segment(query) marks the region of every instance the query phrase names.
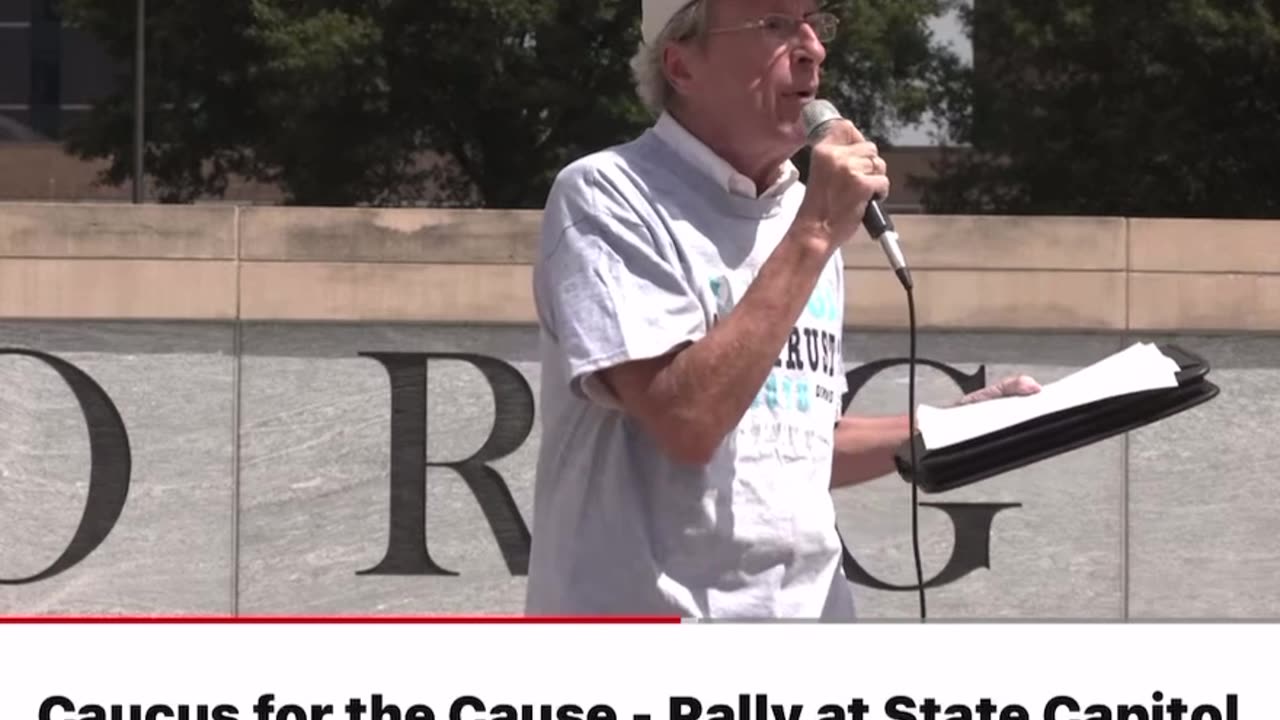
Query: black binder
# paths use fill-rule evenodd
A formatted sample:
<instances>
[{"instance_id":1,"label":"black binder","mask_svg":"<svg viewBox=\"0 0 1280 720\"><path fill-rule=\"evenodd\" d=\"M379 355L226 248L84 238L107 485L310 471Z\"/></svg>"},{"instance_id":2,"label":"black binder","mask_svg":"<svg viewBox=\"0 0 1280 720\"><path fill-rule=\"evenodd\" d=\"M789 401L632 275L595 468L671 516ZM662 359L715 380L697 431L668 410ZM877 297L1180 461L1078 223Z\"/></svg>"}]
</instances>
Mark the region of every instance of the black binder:
<instances>
[{"instance_id":1,"label":"black binder","mask_svg":"<svg viewBox=\"0 0 1280 720\"><path fill-rule=\"evenodd\" d=\"M1176 387L1144 391L1106 399L1043 416L951 446L931 451L926 449L919 432L895 451L895 462L900 475L926 493L946 492L1062 454L1177 414L1204 403L1217 396L1221 390L1206 379L1210 368L1203 358L1175 344L1157 344L1158 349L1180 366ZM911 462L911 443L915 445L919 468L913 468Z\"/></svg>"}]
</instances>

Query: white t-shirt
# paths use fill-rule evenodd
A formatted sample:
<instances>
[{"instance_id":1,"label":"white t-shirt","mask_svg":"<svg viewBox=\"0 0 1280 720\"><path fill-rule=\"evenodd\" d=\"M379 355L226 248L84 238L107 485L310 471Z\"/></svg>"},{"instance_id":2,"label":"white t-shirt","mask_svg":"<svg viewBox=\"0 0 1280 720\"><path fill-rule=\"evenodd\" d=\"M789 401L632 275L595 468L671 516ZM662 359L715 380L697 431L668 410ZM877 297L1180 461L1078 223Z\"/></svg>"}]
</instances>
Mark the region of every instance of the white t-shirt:
<instances>
[{"instance_id":1,"label":"white t-shirt","mask_svg":"<svg viewBox=\"0 0 1280 720\"><path fill-rule=\"evenodd\" d=\"M673 615L724 618L853 618L853 596L841 569L841 547L830 489L833 433L846 387L841 356L844 298L843 263L835 253L752 406L705 467L672 462L635 420L626 417L592 377L604 367L660 355L702 337L734 308L789 227L805 191L788 164L779 183L758 198L735 190L735 173L666 116L641 138L574 162L557 177L547 204L533 287L542 334L541 444L536 482L526 611L540 615Z\"/></svg>"}]
</instances>

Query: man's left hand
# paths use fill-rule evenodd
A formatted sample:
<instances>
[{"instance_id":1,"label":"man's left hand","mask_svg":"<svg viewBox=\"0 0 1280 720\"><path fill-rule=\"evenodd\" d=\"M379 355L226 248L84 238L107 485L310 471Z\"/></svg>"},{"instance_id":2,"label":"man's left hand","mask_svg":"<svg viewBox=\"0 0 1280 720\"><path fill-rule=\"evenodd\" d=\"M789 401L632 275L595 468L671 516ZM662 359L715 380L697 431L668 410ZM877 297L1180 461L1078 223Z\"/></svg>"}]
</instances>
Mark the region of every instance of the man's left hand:
<instances>
[{"instance_id":1,"label":"man's left hand","mask_svg":"<svg viewBox=\"0 0 1280 720\"><path fill-rule=\"evenodd\" d=\"M1036 394L1042 388L1037 381L1027 375L1012 375L977 391L964 395L955 405L965 405L1007 396Z\"/></svg>"}]
</instances>

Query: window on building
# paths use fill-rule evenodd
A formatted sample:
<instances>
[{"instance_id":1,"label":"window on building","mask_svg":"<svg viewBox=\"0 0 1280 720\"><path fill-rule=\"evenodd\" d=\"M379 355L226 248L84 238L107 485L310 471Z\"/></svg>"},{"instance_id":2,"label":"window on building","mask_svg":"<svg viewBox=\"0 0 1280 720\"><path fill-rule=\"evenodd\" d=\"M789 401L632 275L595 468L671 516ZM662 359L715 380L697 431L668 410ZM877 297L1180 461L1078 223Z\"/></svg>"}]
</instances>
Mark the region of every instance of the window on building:
<instances>
[{"instance_id":1,"label":"window on building","mask_svg":"<svg viewBox=\"0 0 1280 720\"><path fill-rule=\"evenodd\" d=\"M31 19L31 0L0 0L0 23L11 23L26 22Z\"/></svg>"}]
</instances>

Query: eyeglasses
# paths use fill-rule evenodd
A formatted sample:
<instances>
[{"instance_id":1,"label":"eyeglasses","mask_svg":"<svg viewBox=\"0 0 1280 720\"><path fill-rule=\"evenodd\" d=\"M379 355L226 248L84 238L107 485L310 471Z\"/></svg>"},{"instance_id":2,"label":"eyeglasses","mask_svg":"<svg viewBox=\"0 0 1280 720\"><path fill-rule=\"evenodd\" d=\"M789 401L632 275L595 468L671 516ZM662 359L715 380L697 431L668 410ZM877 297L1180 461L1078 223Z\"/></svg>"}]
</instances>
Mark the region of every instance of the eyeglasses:
<instances>
[{"instance_id":1,"label":"eyeglasses","mask_svg":"<svg viewBox=\"0 0 1280 720\"><path fill-rule=\"evenodd\" d=\"M708 29L707 33L712 34L758 29L763 30L769 38L782 42L789 42L798 36L801 24L811 25L819 41L825 43L832 41L836 35L838 27L838 19L834 14L826 12L815 12L801 18L780 14L769 14L759 19L735 26Z\"/></svg>"}]
</instances>

